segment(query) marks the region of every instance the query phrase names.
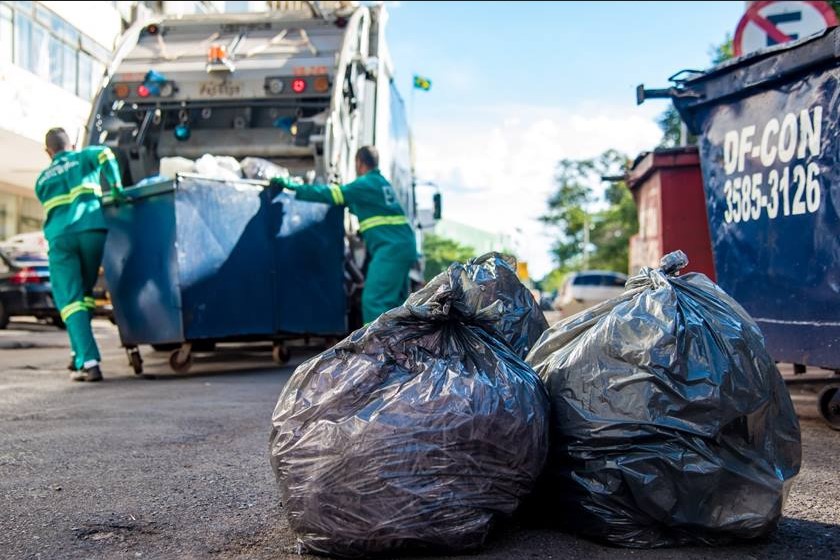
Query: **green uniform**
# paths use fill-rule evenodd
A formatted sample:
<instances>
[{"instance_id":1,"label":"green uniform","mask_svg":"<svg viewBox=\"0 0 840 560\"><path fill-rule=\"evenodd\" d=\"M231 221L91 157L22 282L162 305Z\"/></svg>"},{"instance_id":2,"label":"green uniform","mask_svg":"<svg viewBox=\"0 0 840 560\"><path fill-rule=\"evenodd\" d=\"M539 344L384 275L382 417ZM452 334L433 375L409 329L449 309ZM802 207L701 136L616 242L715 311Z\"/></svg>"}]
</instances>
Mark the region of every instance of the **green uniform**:
<instances>
[{"instance_id":1,"label":"green uniform","mask_svg":"<svg viewBox=\"0 0 840 560\"><path fill-rule=\"evenodd\" d=\"M370 256L362 297L362 315L365 323L371 322L384 312L402 304L408 295L409 289L408 273L418 257L414 233L392 187L376 168L346 185L289 185L299 200L314 201L337 205L345 205L359 218L359 230Z\"/></svg>"},{"instance_id":2,"label":"green uniform","mask_svg":"<svg viewBox=\"0 0 840 560\"><path fill-rule=\"evenodd\" d=\"M67 328L75 358L75 365L79 370L88 362L99 361L100 357L92 332L90 320L95 304L92 291L97 279L105 241L106 227L100 204L101 189L100 176L104 177L112 188L121 191L119 167L111 150L103 146L92 146L79 151L65 151L55 155L50 166L42 172L36 183L35 192L45 209L46 217L44 232L49 244L49 267L53 297Z\"/></svg>"}]
</instances>

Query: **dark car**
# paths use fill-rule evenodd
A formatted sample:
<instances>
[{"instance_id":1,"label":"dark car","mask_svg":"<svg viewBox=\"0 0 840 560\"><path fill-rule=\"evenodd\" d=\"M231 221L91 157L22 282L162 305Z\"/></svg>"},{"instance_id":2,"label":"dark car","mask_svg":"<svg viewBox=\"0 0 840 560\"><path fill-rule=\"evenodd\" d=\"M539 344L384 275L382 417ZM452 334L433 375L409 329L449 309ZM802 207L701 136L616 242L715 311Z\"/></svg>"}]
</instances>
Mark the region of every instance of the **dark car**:
<instances>
[{"instance_id":1,"label":"dark car","mask_svg":"<svg viewBox=\"0 0 840 560\"><path fill-rule=\"evenodd\" d=\"M0 329L6 328L12 316L30 316L49 321L60 327L64 326L52 297L50 284L48 263L46 254L33 252L10 252L0 251Z\"/></svg>"}]
</instances>

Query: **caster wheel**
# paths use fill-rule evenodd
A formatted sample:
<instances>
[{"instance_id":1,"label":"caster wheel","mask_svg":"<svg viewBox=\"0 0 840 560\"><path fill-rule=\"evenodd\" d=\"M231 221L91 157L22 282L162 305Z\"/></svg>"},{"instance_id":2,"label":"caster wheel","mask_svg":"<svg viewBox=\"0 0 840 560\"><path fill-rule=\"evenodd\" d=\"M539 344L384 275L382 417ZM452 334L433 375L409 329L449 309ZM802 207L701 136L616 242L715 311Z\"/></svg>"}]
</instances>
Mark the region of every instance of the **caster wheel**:
<instances>
[{"instance_id":1,"label":"caster wheel","mask_svg":"<svg viewBox=\"0 0 840 560\"><path fill-rule=\"evenodd\" d=\"M193 360L191 351L183 352L181 348L170 353L169 362L170 368L177 373L186 373L191 368Z\"/></svg>"},{"instance_id":2,"label":"caster wheel","mask_svg":"<svg viewBox=\"0 0 840 560\"><path fill-rule=\"evenodd\" d=\"M824 420L832 429L840 431L840 386L830 386L823 390L819 396L818 401L819 410L821 415Z\"/></svg>"},{"instance_id":3,"label":"caster wheel","mask_svg":"<svg viewBox=\"0 0 840 560\"><path fill-rule=\"evenodd\" d=\"M127 353L129 364L133 370L136 375L141 375L143 372L143 361L139 349L135 348L127 349Z\"/></svg>"},{"instance_id":4,"label":"caster wheel","mask_svg":"<svg viewBox=\"0 0 840 560\"><path fill-rule=\"evenodd\" d=\"M284 365L289 362L290 358L290 354L289 349L282 345L274 345L272 352L272 357L275 363L279 365Z\"/></svg>"}]
</instances>

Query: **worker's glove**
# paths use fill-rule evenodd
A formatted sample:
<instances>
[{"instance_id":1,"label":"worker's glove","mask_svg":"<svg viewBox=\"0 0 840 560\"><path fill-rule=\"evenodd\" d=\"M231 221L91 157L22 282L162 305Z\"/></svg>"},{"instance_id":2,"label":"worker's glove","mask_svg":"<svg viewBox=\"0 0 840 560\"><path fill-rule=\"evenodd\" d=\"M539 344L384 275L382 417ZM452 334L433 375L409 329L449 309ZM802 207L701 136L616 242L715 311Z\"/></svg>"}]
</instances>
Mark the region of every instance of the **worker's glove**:
<instances>
[{"instance_id":1,"label":"worker's glove","mask_svg":"<svg viewBox=\"0 0 840 560\"><path fill-rule=\"evenodd\" d=\"M123 189L119 188L113 188L109 191L111 196L114 204L118 206L121 204L125 203L128 199Z\"/></svg>"},{"instance_id":2,"label":"worker's glove","mask_svg":"<svg viewBox=\"0 0 840 560\"><path fill-rule=\"evenodd\" d=\"M270 186L276 188L281 189L286 189L290 187L291 183L288 177L275 177L269 180Z\"/></svg>"}]
</instances>

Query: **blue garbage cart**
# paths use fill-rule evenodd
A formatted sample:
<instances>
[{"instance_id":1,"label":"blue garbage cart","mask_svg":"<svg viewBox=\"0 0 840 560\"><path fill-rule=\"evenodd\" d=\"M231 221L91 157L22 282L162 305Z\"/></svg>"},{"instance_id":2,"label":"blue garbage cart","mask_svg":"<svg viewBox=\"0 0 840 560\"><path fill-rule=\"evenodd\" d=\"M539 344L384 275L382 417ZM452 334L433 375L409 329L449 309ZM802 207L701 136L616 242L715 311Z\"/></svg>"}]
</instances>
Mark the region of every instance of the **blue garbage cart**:
<instances>
[{"instance_id":1,"label":"blue garbage cart","mask_svg":"<svg viewBox=\"0 0 840 560\"><path fill-rule=\"evenodd\" d=\"M106 196L103 209L109 229L104 258L104 266L120 337L136 370L143 370L137 345L176 346L169 358L174 371L186 371L191 363L193 346L225 341L270 340L274 342L274 358L282 363L288 356L282 342L290 337L343 335L347 329L346 296L344 286L344 260L345 250L343 209L322 204L297 201L288 194L253 181L215 179L180 173L174 180L127 189L127 200L120 203Z\"/></svg>"},{"instance_id":2,"label":"blue garbage cart","mask_svg":"<svg viewBox=\"0 0 840 560\"><path fill-rule=\"evenodd\" d=\"M804 372L805 365L840 371L840 161L840 29L834 28L818 36L775 47L730 62L703 73L686 74L670 91L675 105L692 132L698 135L709 224L718 283L756 319L766 337L767 347L776 360L796 364L796 372ZM836 387L829 387L822 398L823 413L840 428L840 398Z\"/></svg>"}]
</instances>

